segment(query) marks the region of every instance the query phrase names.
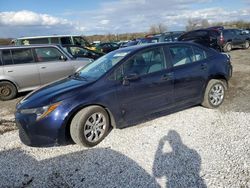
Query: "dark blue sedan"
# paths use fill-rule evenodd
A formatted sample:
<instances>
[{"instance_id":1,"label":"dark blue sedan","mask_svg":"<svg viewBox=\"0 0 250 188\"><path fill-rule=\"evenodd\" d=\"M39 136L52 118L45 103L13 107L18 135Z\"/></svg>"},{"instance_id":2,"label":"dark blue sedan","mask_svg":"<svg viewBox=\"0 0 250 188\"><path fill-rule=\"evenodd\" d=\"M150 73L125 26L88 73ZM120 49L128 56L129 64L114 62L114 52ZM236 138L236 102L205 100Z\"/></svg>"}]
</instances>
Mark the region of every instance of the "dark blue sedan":
<instances>
[{"instance_id":1,"label":"dark blue sedan","mask_svg":"<svg viewBox=\"0 0 250 188\"><path fill-rule=\"evenodd\" d=\"M61 144L71 139L77 144L90 147L96 145L103 140L111 128L122 128L139 122L145 120L153 115L163 111L167 113L200 104L209 108L215 108L220 106L223 102L229 79L232 74L232 67L229 56L201 46L197 44L175 42L177 43L160 43L148 45L142 45L119 49L108 54L100 58L67 78L55 82L45 86L33 92L26 97L17 105L16 114L16 122L19 129L20 137L21 141L27 145L34 146Z\"/></svg>"}]
</instances>

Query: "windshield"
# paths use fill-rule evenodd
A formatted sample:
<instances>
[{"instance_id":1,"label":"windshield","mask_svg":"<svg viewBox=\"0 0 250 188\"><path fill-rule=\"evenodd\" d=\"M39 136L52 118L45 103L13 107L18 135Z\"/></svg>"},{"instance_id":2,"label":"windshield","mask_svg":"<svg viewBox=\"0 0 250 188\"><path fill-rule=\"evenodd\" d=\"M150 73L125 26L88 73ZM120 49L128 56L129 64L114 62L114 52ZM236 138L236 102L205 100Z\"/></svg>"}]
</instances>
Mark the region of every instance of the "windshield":
<instances>
[{"instance_id":1,"label":"windshield","mask_svg":"<svg viewBox=\"0 0 250 188\"><path fill-rule=\"evenodd\" d=\"M87 66L78 71L76 74L81 77L87 79L91 79L95 80L99 78L107 72L121 60L130 52L128 51L122 51L114 52L116 51L108 53L104 56L103 56Z\"/></svg>"}]
</instances>

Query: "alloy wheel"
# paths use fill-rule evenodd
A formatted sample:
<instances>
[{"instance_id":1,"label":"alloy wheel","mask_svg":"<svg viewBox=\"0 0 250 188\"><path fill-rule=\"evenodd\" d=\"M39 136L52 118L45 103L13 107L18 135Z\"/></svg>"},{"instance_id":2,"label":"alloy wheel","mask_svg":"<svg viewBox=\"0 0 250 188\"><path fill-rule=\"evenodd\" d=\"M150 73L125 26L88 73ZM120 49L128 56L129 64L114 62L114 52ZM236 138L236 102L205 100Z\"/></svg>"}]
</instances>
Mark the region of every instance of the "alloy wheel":
<instances>
[{"instance_id":1,"label":"alloy wheel","mask_svg":"<svg viewBox=\"0 0 250 188\"><path fill-rule=\"evenodd\" d=\"M209 97L210 103L215 106L216 106L220 105L223 101L224 97L224 92L225 94L224 87L220 84L215 84L211 89L209 93Z\"/></svg>"},{"instance_id":2,"label":"alloy wheel","mask_svg":"<svg viewBox=\"0 0 250 188\"><path fill-rule=\"evenodd\" d=\"M103 134L104 135L107 124L106 121L107 123L105 116L101 113L94 113L88 118L84 126L84 137L85 137L87 141L91 142L95 142L100 141L98 140L102 138Z\"/></svg>"}]
</instances>

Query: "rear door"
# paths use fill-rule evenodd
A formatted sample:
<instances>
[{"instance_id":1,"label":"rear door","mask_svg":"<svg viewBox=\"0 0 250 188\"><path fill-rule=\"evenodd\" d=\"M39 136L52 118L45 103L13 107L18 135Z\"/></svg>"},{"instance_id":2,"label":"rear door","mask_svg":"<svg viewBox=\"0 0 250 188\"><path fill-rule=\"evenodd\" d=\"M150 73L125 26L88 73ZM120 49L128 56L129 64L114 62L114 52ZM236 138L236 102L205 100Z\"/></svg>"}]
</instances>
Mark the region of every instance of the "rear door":
<instances>
[{"instance_id":1,"label":"rear door","mask_svg":"<svg viewBox=\"0 0 250 188\"><path fill-rule=\"evenodd\" d=\"M67 76L73 73L73 67L69 60L67 59L66 58L64 54L56 48L54 47L37 47L39 48L34 48L34 52L38 67L40 75L41 84L45 84L53 81Z\"/></svg>"},{"instance_id":2,"label":"rear door","mask_svg":"<svg viewBox=\"0 0 250 188\"><path fill-rule=\"evenodd\" d=\"M170 45L169 48L172 58L173 69L174 75L174 99L176 105L184 105L190 103L199 103L202 96L202 92L208 76L206 57L205 51L203 49L196 46L187 45L181 44L176 45Z\"/></svg>"},{"instance_id":3,"label":"rear door","mask_svg":"<svg viewBox=\"0 0 250 188\"><path fill-rule=\"evenodd\" d=\"M2 53L2 57L4 65L4 68L3 68L5 76L9 79L15 82L19 86L19 90L23 90L21 89L27 90L31 90L40 85L40 80L38 68L33 56L32 51L30 48L18 48L20 49L3 50Z\"/></svg>"}]
</instances>

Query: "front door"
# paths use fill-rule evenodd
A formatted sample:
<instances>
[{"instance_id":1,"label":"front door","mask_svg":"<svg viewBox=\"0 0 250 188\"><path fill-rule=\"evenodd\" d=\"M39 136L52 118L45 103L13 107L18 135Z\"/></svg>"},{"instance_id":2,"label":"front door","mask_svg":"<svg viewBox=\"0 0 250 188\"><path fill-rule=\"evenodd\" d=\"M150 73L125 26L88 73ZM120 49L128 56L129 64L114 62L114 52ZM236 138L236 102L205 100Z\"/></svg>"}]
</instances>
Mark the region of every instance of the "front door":
<instances>
[{"instance_id":1,"label":"front door","mask_svg":"<svg viewBox=\"0 0 250 188\"><path fill-rule=\"evenodd\" d=\"M53 81L67 76L72 74L74 69L70 62L65 59L64 60L64 56L57 48L51 47L43 47L41 48L36 48L34 49L38 63L37 63L40 74L40 76L41 84L45 84Z\"/></svg>"},{"instance_id":2,"label":"front door","mask_svg":"<svg viewBox=\"0 0 250 188\"><path fill-rule=\"evenodd\" d=\"M172 97L173 99L173 74L169 70L166 64L165 60L165 56L162 47L155 47L150 49L139 52L122 64L122 68L123 82L117 88L117 101L119 101L120 106L120 110L122 114L124 121L128 124L140 119L145 116L153 113L158 112L169 107L173 104Z\"/></svg>"}]
</instances>

